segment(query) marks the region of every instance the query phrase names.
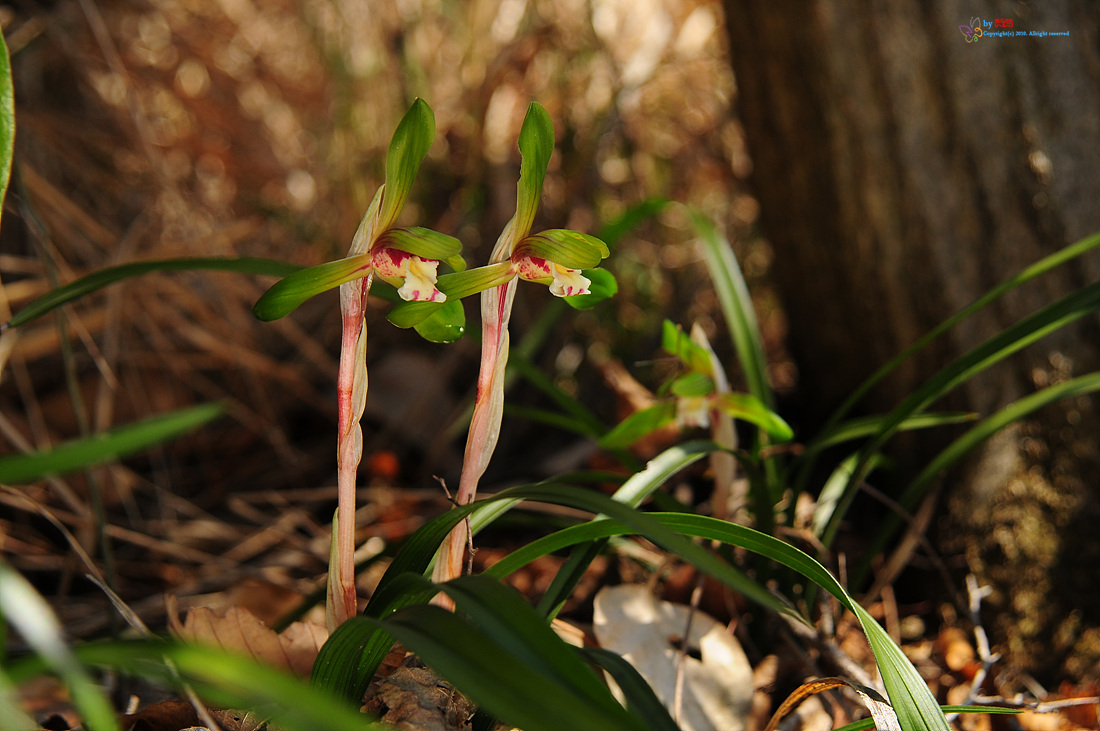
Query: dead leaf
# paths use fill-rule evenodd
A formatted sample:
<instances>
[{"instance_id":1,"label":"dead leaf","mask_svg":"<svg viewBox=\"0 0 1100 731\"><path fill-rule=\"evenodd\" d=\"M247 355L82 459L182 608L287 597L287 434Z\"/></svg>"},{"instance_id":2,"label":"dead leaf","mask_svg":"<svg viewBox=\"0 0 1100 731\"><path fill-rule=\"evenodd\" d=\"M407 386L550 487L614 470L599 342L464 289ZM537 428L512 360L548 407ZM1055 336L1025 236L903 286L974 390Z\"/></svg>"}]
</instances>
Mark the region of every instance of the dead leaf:
<instances>
[{"instance_id":1,"label":"dead leaf","mask_svg":"<svg viewBox=\"0 0 1100 731\"><path fill-rule=\"evenodd\" d=\"M222 616L205 607L190 609L185 620L181 625L178 619L178 605L174 597L167 597L169 628L173 635L182 640L249 654L260 663L287 670L299 676L308 676L320 647L328 637L324 627L311 622L295 622L282 633L277 634L247 610L240 607L232 607Z\"/></svg>"},{"instance_id":2,"label":"dead leaf","mask_svg":"<svg viewBox=\"0 0 1100 731\"><path fill-rule=\"evenodd\" d=\"M647 681L664 704L672 710L677 680L677 669L685 646L682 710L678 721L683 731L742 731L751 709L753 690L753 671L737 640L716 620L687 606L658 600L644 585L624 585L604 588L596 594L594 608L594 632L602 647L618 653L631 663ZM691 614L690 633L684 638Z\"/></svg>"},{"instance_id":3,"label":"dead leaf","mask_svg":"<svg viewBox=\"0 0 1100 731\"><path fill-rule=\"evenodd\" d=\"M806 682L797 689L781 704L764 731L773 731L779 724L794 708L807 699L825 691L846 686L854 689L870 712L878 731L902 731L897 715L890 704L874 689L839 678L822 678Z\"/></svg>"},{"instance_id":4,"label":"dead leaf","mask_svg":"<svg viewBox=\"0 0 1100 731\"><path fill-rule=\"evenodd\" d=\"M428 668L415 666L415 658L409 657L403 665L373 687L366 704L366 710L383 722L403 731L457 731L468 728L468 720L473 717L474 708L468 700Z\"/></svg>"}]
</instances>

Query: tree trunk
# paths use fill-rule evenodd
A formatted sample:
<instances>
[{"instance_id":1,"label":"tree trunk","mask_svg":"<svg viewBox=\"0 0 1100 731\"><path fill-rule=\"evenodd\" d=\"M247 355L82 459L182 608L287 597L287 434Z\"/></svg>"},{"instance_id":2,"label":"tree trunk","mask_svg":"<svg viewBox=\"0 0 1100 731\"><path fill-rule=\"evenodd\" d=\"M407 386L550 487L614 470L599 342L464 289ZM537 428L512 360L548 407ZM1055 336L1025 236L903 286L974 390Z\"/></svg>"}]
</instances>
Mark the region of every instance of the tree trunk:
<instances>
[{"instance_id":1,"label":"tree trunk","mask_svg":"<svg viewBox=\"0 0 1100 731\"><path fill-rule=\"evenodd\" d=\"M790 321L791 346L800 368L800 392L813 399L810 413L823 415L880 365L951 314L1035 260L1100 229L1097 175L1100 159L1100 62L1097 15L1090 0L1051 0L1041 3L915 3L908 0L788 2L725 1L731 56L738 87L738 105L754 167L753 180ZM988 623L1012 667L1044 677L1100 678L1100 543L1093 532L1100 523L1099 457L1100 417L1091 399L1080 399L1049 409L1033 421L1011 428L986 444L966 475L948 475L941 546L965 554L969 568L997 591L986 604ZM1058 269L962 324L870 395L868 409L887 411L939 367L1019 319L1098 277L1100 258L1091 256ZM1097 369L1100 362L1096 317L1054 334L961 390L958 402L986 414L1044 384ZM959 28L976 15L987 22L1010 17L1014 31L1069 31L1069 37L983 37L968 43ZM915 459L927 458L933 442L918 440Z\"/></svg>"}]
</instances>

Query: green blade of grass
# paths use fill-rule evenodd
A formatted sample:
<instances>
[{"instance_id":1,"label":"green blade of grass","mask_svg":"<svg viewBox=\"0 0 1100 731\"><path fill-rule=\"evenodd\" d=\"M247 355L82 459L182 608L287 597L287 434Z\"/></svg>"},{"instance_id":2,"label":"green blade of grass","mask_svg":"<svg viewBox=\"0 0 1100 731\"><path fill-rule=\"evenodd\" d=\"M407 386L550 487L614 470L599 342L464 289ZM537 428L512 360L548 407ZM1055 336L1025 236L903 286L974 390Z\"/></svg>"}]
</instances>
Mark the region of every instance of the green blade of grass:
<instances>
[{"instance_id":1,"label":"green blade of grass","mask_svg":"<svg viewBox=\"0 0 1100 731\"><path fill-rule=\"evenodd\" d=\"M218 403L208 403L118 427L86 438L66 442L44 451L0 458L0 483L10 484L28 482L46 475L64 474L143 450L197 428L221 415L225 409Z\"/></svg>"},{"instance_id":2,"label":"green blade of grass","mask_svg":"<svg viewBox=\"0 0 1100 731\"><path fill-rule=\"evenodd\" d=\"M566 528L517 550L521 556L513 561L511 555L489 569L486 574L499 577L548 552L596 538L629 533L636 531L663 546L662 540L647 522L652 521L677 535L718 541L743 548L767 557L801 574L831 593L858 618L870 643L891 702L905 731L948 730L947 725L923 679L882 627L855 601L820 563L800 550L767 534L706 516L663 513L631 518L631 526L620 523L621 508L609 519ZM676 552L683 559L695 564L695 557ZM612 502L600 495L592 502ZM709 567L696 563L699 568L710 574ZM775 609L775 599L764 605ZM712 574L716 578L725 581L720 575ZM742 586L730 585L740 591ZM784 613L796 616L788 609Z\"/></svg>"},{"instance_id":3,"label":"green blade of grass","mask_svg":"<svg viewBox=\"0 0 1100 731\"><path fill-rule=\"evenodd\" d=\"M476 703L483 706L493 715L528 731L557 731L563 728L597 731L608 730L641 731L647 726L620 707L595 703L553 676L542 673L502 645L494 634L467 623L453 613L432 605L418 605L405 608L379 623ZM509 619L501 615L500 620L504 622Z\"/></svg>"},{"instance_id":4,"label":"green blade of grass","mask_svg":"<svg viewBox=\"0 0 1100 731\"><path fill-rule=\"evenodd\" d=\"M355 707L307 685L298 679L248 658L217 648L152 639L139 639L89 643L72 648L76 659L87 665L116 670L146 680L153 680L176 688L185 683L213 705L229 708L257 709L280 728L289 731L384 731L384 727L373 723ZM37 658L29 658L12 667L13 678L25 679L41 673L43 666Z\"/></svg>"},{"instance_id":5,"label":"green blade of grass","mask_svg":"<svg viewBox=\"0 0 1100 731\"><path fill-rule=\"evenodd\" d=\"M816 453L843 443L869 437L881 431L887 416L879 414L848 420L826 430L819 432L805 447L804 454ZM902 421L897 427L898 431L908 431L952 425L976 420L979 415L974 412L931 412L913 415Z\"/></svg>"},{"instance_id":6,"label":"green blade of grass","mask_svg":"<svg viewBox=\"0 0 1100 731\"><path fill-rule=\"evenodd\" d=\"M1091 373L1041 390L1015 401L979 423L955 440L928 463L906 488L898 500L899 505L906 510L912 510L924 496L935 480L958 462L968 453L1002 429L1045 407L1063 399L1086 395L1100 390L1100 373ZM892 536L896 535L901 525L901 519L896 515L890 515L879 529L866 552L868 556L881 555ZM864 579L870 570L869 562L861 562L853 574L856 584Z\"/></svg>"},{"instance_id":7,"label":"green blade of grass","mask_svg":"<svg viewBox=\"0 0 1100 731\"><path fill-rule=\"evenodd\" d=\"M550 628L542 616L536 613L515 590L485 576L468 576L447 583L440 588L454 600L458 609L469 617L473 624L493 636L495 641L512 655L541 674L554 680L594 707L616 715L623 710L608 691L606 686L588 664Z\"/></svg>"},{"instance_id":8,"label":"green blade of grass","mask_svg":"<svg viewBox=\"0 0 1100 731\"><path fill-rule=\"evenodd\" d=\"M1069 261L1079 257L1100 245L1100 231L1038 261L991 290L971 304L943 322L883 366L855 390L830 417L824 426L826 429L841 420L874 386L917 352L949 330L1014 289Z\"/></svg>"},{"instance_id":9,"label":"green blade of grass","mask_svg":"<svg viewBox=\"0 0 1100 731\"><path fill-rule=\"evenodd\" d=\"M16 627L23 638L37 655L36 659L43 668L49 668L63 680L71 693L73 701L87 727L93 731L114 731L118 729L113 711L106 698L64 641L59 621L46 601L23 576L0 559L0 618ZM16 683L22 679L16 668L11 668L11 677ZM8 719L0 719L0 726L4 726Z\"/></svg>"},{"instance_id":10,"label":"green blade of grass","mask_svg":"<svg viewBox=\"0 0 1100 731\"><path fill-rule=\"evenodd\" d=\"M649 731L681 731L650 686L632 665L616 653L596 647L587 647L580 650L590 661L599 666L610 674L623 693L627 710L645 722Z\"/></svg>"},{"instance_id":11,"label":"green blade of grass","mask_svg":"<svg viewBox=\"0 0 1100 731\"><path fill-rule=\"evenodd\" d=\"M222 271L253 275L272 276L285 276L298 270L298 266L279 261L259 258L198 257L194 258L178 258L133 262L107 268L91 273L36 299L21 309L4 327L19 327L61 306L116 282L150 273L195 270Z\"/></svg>"},{"instance_id":12,"label":"green blade of grass","mask_svg":"<svg viewBox=\"0 0 1100 731\"><path fill-rule=\"evenodd\" d=\"M729 243L706 216L694 210L689 210L692 222L699 235L708 270L713 281L730 334L744 372L749 392L771 409L775 406L773 393L767 378L767 366L759 327L751 299L741 271Z\"/></svg>"},{"instance_id":13,"label":"green blade of grass","mask_svg":"<svg viewBox=\"0 0 1100 731\"><path fill-rule=\"evenodd\" d=\"M878 432L860 451L860 460L849 481L849 486L822 537L823 543L827 546L831 544L839 528L839 522L854 496L856 488L866 477L870 460L895 433L904 421L970 378L1047 335L1100 308L1100 281L1082 288L1010 326L954 361L934 375L893 410L882 423Z\"/></svg>"}]
</instances>

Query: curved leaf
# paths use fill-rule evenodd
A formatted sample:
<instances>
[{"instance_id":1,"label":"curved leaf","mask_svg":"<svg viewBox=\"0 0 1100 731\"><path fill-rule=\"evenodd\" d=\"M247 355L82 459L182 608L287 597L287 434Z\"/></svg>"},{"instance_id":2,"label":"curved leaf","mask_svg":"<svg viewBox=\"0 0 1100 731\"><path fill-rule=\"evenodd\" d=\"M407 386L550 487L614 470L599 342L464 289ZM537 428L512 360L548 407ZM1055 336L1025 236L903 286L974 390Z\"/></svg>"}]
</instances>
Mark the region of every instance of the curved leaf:
<instances>
[{"instance_id":1,"label":"curved leaf","mask_svg":"<svg viewBox=\"0 0 1100 731\"><path fill-rule=\"evenodd\" d=\"M337 287L347 282L370 275L372 264L372 256L369 252L339 259L296 271L277 282L263 294L253 307L254 316L263 321L272 321L283 317L291 313L307 300L320 293Z\"/></svg>"},{"instance_id":2,"label":"curved leaf","mask_svg":"<svg viewBox=\"0 0 1100 731\"><path fill-rule=\"evenodd\" d=\"M763 430L774 440L780 442L790 441L794 436L793 430L779 415L772 411L755 397L750 394L736 393L726 393L715 396L713 402L715 407L733 417L753 424Z\"/></svg>"},{"instance_id":3,"label":"curved leaf","mask_svg":"<svg viewBox=\"0 0 1100 731\"><path fill-rule=\"evenodd\" d=\"M225 271L256 275L285 276L301 268L295 265L280 261L258 258L199 257L195 258L178 258L133 262L99 270L58 288L35 300L20 310L4 327L19 327L61 306L109 285L130 278L150 273L193 270Z\"/></svg>"},{"instance_id":4,"label":"curved leaf","mask_svg":"<svg viewBox=\"0 0 1100 731\"><path fill-rule=\"evenodd\" d=\"M0 483L13 484L28 482L47 475L63 474L138 452L194 429L223 414L223 407L217 403L209 403L195 407L157 416L122 426L77 440L63 443L44 451L0 458Z\"/></svg>"}]
</instances>

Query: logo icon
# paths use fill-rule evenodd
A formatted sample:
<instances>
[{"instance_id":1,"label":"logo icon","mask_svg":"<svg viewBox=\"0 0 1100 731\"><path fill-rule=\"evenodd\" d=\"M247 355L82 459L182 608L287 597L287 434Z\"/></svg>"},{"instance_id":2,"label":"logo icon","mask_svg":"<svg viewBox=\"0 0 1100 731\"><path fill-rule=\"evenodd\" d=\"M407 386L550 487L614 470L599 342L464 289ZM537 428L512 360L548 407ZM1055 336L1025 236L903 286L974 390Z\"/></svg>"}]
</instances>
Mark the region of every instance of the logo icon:
<instances>
[{"instance_id":1,"label":"logo icon","mask_svg":"<svg viewBox=\"0 0 1100 731\"><path fill-rule=\"evenodd\" d=\"M969 25L962 25L958 26L967 43L975 42L983 36L982 27L982 21L979 17L974 17L969 20Z\"/></svg>"}]
</instances>

